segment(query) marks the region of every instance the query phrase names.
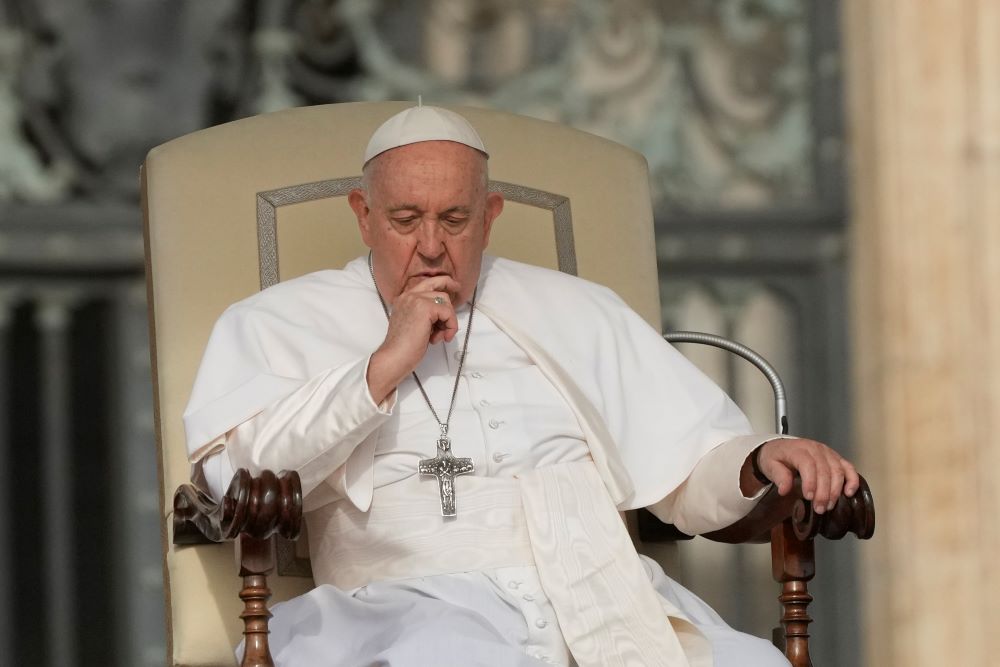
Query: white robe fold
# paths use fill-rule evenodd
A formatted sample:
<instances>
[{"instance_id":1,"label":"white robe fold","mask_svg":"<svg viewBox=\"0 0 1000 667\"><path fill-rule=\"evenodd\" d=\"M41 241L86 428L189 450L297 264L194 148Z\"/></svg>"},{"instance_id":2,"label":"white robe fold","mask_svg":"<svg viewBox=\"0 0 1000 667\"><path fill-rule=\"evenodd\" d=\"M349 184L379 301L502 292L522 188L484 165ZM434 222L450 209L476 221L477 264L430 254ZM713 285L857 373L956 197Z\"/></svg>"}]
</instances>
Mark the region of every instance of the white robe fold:
<instances>
[{"instance_id":1,"label":"white robe fold","mask_svg":"<svg viewBox=\"0 0 1000 667\"><path fill-rule=\"evenodd\" d=\"M499 258L484 257L477 307L519 345L563 395L580 422L597 468L615 504L622 510L654 505L686 480L699 460L719 443L750 431L748 422L731 400L609 289L572 276ZM228 431L321 375L337 379L360 367L384 336L387 325L364 259L359 257L341 271L322 271L279 284L228 308L214 328L184 416L191 462L202 460ZM316 489L306 501L310 509L335 500L343 492L361 509L366 509L373 493L372 467L377 423L367 432L354 430L358 441L341 442L327 467L339 477Z\"/></svg>"}]
</instances>

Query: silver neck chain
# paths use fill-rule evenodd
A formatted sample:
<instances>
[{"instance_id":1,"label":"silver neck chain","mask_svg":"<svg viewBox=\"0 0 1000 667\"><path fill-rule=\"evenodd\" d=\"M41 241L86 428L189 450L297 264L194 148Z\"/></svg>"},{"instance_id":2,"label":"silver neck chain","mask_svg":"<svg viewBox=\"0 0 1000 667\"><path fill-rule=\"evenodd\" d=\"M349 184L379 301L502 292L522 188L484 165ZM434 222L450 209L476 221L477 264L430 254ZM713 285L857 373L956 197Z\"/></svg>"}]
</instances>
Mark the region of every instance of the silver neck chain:
<instances>
[{"instance_id":1,"label":"silver neck chain","mask_svg":"<svg viewBox=\"0 0 1000 667\"><path fill-rule=\"evenodd\" d=\"M447 436L450 422L457 395L457 391L467 353L478 287L477 285L470 302L470 310L463 345L459 358L459 362L446 419L442 421L432 404L415 370L411 373L422 396L440 428L442 436ZM368 255L368 266L375 290L388 321L390 315L387 304L380 292L375 277L371 251Z\"/></svg>"}]
</instances>

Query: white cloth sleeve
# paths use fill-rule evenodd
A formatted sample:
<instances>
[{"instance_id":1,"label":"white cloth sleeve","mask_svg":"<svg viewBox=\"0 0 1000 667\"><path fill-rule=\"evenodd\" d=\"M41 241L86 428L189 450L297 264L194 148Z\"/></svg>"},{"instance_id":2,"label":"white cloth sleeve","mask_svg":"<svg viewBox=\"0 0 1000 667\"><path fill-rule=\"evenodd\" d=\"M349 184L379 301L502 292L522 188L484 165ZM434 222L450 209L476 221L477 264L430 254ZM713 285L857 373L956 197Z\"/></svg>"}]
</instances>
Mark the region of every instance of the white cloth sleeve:
<instances>
[{"instance_id":1,"label":"white cloth sleeve","mask_svg":"<svg viewBox=\"0 0 1000 667\"><path fill-rule=\"evenodd\" d=\"M740 488L740 471L749 454L757 447L769 441L790 436L754 434L735 437L720 444L701 458L685 481L663 499L649 506L649 510L662 521L673 524L681 531L692 536L724 528L739 520L751 510L770 487L766 485L752 497L745 497Z\"/></svg>"},{"instance_id":2,"label":"white cloth sleeve","mask_svg":"<svg viewBox=\"0 0 1000 667\"><path fill-rule=\"evenodd\" d=\"M199 486L205 490L217 501L222 499L235 473L235 469L232 464L227 451L224 446L220 446L210 453L206 455L199 461L192 464L192 480Z\"/></svg>"},{"instance_id":3,"label":"white cloth sleeve","mask_svg":"<svg viewBox=\"0 0 1000 667\"><path fill-rule=\"evenodd\" d=\"M255 475L266 469L274 471L293 470L299 472L305 497L344 463L357 446L380 426L392 413L396 398L395 390L380 404L376 404L370 394L366 378L370 357L319 374L298 389L226 433L225 445L196 464L195 477L201 474L208 489L217 500L224 494L236 469L245 468Z\"/></svg>"}]
</instances>

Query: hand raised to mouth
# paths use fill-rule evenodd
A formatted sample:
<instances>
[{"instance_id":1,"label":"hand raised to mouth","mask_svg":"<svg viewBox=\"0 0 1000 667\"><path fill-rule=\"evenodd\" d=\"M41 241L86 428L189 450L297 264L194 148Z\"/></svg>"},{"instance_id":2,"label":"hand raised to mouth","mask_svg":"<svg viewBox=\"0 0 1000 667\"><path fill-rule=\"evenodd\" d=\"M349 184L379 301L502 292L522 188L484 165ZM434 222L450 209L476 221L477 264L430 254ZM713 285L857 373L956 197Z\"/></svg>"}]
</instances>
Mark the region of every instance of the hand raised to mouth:
<instances>
[{"instance_id":1,"label":"hand raised to mouth","mask_svg":"<svg viewBox=\"0 0 1000 667\"><path fill-rule=\"evenodd\" d=\"M369 364L367 377L370 392L376 403L381 403L417 366L425 354L428 346L443 341L452 341L458 330L458 326L453 297L460 292L460 284L449 276L443 274L423 279L403 291L394 301L385 338L373 354Z\"/></svg>"}]
</instances>

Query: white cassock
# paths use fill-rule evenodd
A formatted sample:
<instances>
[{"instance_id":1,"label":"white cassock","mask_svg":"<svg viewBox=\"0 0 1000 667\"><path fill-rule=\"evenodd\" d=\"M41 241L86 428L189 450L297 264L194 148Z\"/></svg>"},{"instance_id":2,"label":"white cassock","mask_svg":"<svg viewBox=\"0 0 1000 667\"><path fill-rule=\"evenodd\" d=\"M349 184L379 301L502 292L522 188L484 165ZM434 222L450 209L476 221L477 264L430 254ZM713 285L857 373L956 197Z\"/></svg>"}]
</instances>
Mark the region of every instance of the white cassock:
<instances>
[{"instance_id":1,"label":"white cassock","mask_svg":"<svg viewBox=\"0 0 1000 667\"><path fill-rule=\"evenodd\" d=\"M745 436L750 427L733 403L607 289L545 269L487 257L484 261L476 312L450 430L455 456L475 459L476 474L455 479L458 518L440 517L437 481L416 475L417 461L434 455L439 428L411 378L380 406L373 403L364 380L368 357L387 327L364 260L280 284L230 308L215 327L185 417L191 455L218 496L237 467L298 470L302 477L316 590L274 608L271 644L278 665L570 665L712 665L755 665L788 664L768 642L732 631L708 606L664 575L658 565L635 554L616 511L646 506L687 532L703 532L727 525L746 514L760 496L745 499L739 491L739 469L751 449L773 436ZM452 342L431 346L417 371L439 416L446 414L469 314L468 306L458 309L460 331Z\"/></svg>"}]
</instances>

